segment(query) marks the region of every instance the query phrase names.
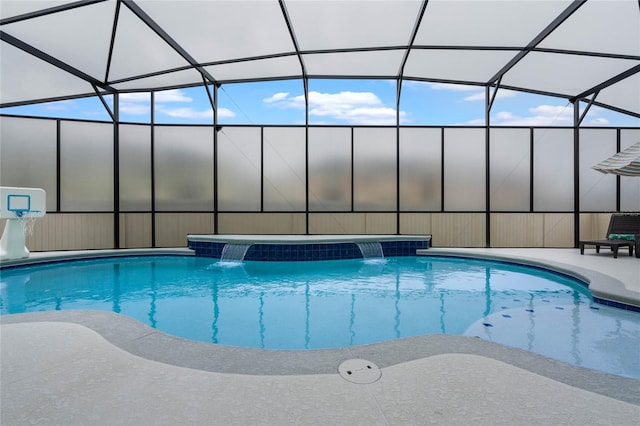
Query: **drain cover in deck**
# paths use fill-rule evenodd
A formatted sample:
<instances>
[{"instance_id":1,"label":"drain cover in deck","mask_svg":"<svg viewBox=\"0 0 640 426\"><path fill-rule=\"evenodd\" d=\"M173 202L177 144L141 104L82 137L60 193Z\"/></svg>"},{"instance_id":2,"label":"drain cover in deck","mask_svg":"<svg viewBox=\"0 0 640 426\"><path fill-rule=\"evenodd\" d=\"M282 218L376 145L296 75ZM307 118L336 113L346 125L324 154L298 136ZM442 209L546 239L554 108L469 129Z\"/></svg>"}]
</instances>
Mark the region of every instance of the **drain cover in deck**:
<instances>
[{"instance_id":1,"label":"drain cover in deck","mask_svg":"<svg viewBox=\"0 0 640 426\"><path fill-rule=\"evenodd\" d=\"M378 366L369 361L361 359L351 359L343 362L338 366L338 371L342 378L350 382L358 384L368 384L377 381L381 376L381 371Z\"/></svg>"}]
</instances>

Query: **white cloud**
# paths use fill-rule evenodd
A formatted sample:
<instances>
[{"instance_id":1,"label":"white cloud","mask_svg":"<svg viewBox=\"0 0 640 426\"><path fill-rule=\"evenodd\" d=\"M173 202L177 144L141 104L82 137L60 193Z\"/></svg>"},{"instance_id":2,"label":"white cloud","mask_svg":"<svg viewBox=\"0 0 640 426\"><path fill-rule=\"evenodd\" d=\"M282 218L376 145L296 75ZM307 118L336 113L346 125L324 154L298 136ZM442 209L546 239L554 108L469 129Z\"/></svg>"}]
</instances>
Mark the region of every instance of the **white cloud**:
<instances>
[{"instance_id":1,"label":"white cloud","mask_svg":"<svg viewBox=\"0 0 640 426\"><path fill-rule=\"evenodd\" d=\"M149 114L151 97L149 93L143 92L138 93L125 93L120 95L120 112L125 114L134 115L142 115ZM180 114L186 113L180 110L189 110L189 108L184 108L172 110L166 107L163 103L181 102L183 103L192 102L193 99L185 95L183 91L179 89L174 89L157 92L154 98L157 105L157 109L162 112L171 116L189 118ZM175 115L171 115L170 111L175 111Z\"/></svg>"},{"instance_id":2,"label":"white cloud","mask_svg":"<svg viewBox=\"0 0 640 426\"><path fill-rule=\"evenodd\" d=\"M202 110L197 110L191 107L173 108L168 108L164 106L158 106L158 111L173 118L194 119L213 119L213 110L209 108ZM218 118L230 118L235 117L235 113L229 109L223 108L218 108Z\"/></svg>"},{"instance_id":3,"label":"white cloud","mask_svg":"<svg viewBox=\"0 0 640 426\"><path fill-rule=\"evenodd\" d=\"M192 119L209 118L213 118L213 113L212 109L207 109L199 111L189 107L177 108L166 108L162 107L158 109L162 112L162 113L171 117L178 118Z\"/></svg>"},{"instance_id":4,"label":"white cloud","mask_svg":"<svg viewBox=\"0 0 640 426\"><path fill-rule=\"evenodd\" d=\"M131 115L140 115L149 114L150 110L150 105L146 104L132 102L128 102L120 101L120 113L123 113Z\"/></svg>"},{"instance_id":5,"label":"white cloud","mask_svg":"<svg viewBox=\"0 0 640 426\"><path fill-rule=\"evenodd\" d=\"M485 121L484 118L480 118L482 119L476 119L470 120L464 123L453 123L453 125L458 125L477 126L483 126L485 125Z\"/></svg>"},{"instance_id":6,"label":"white cloud","mask_svg":"<svg viewBox=\"0 0 640 426\"><path fill-rule=\"evenodd\" d=\"M529 109L530 112L537 115L548 116L566 116L573 117L573 108L568 105L563 106L545 105L541 105Z\"/></svg>"},{"instance_id":7,"label":"white cloud","mask_svg":"<svg viewBox=\"0 0 640 426\"><path fill-rule=\"evenodd\" d=\"M150 101L150 94L148 93L144 93L140 92L142 93L126 93L120 94L119 98L121 103L124 102L136 103L137 102L145 102L149 103Z\"/></svg>"},{"instance_id":8,"label":"white cloud","mask_svg":"<svg viewBox=\"0 0 640 426\"><path fill-rule=\"evenodd\" d=\"M351 123L383 125L394 125L396 122L396 109L385 107L380 107L378 108L356 108L347 112L344 119ZM402 111L400 114L400 119L402 120L407 117L405 115Z\"/></svg>"},{"instance_id":9,"label":"white cloud","mask_svg":"<svg viewBox=\"0 0 640 426\"><path fill-rule=\"evenodd\" d=\"M464 101L472 102L475 101L485 101L485 89L481 86L455 84L441 83L421 82L411 81L408 82L410 87L427 87L432 90L458 92L476 92L463 98ZM509 98L514 97L519 93L515 91L506 89L499 89L495 99ZM490 91L490 95L492 95L495 89L491 88Z\"/></svg>"},{"instance_id":10,"label":"white cloud","mask_svg":"<svg viewBox=\"0 0 640 426\"><path fill-rule=\"evenodd\" d=\"M584 124L598 126L598 125L605 126L610 125L610 121L604 117L598 117L601 113L605 113L608 111L600 107L594 106L589 110L585 118Z\"/></svg>"},{"instance_id":11,"label":"white cloud","mask_svg":"<svg viewBox=\"0 0 640 426\"><path fill-rule=\"evenodd\" d=\"M513 113L505 111L501 112L498 112L495 117L499 120L512 120L517 118Z\"/></svg>"},{"instance_id":12,"label":"white cloud","mask_svg":"<svg viewBox=\"0 0 640 426\"><path fill-rule=\"evenodd\" d=\"M194 100L185 94L181 89L174 89L156 92L154 98L156 103L184 102L183 103L191 102ZM150 94L146 92L140 92L138 93L124 93L120 95L120 102L139 103L150 103Z\"/></svg>"},{"instance_id":13,"label":"white cloud","mask_svg":"<svg viewBox=\"0 0 640 426\"><path fill-rule=\"evenodd\" d=\"M185 95L183 91L179 89L168 90L155 93L155 101L159 103L170 102L191 102L194 100L186 95Z\"/></svg>"},{"instance_id":14,"label":"white cloud","mask_svg":"<svg viewBox=\"0 0 640 426\"><path fill-rule=\"evenodd\" d=\"M312 90L309 94L309 117L314 118L319 117L332 119L351 124L375 124L382 125L386 124L393 125L396 121L396 109L385 106L378 96L370 92L359 92L345 91L337 93L323 93ZM291 97L289 93L279 92L262 101L269 106L284 109L305 109L305 97L301 95ZM403 121L407 119L406 114L402 111L399 116Z\"/></svg>"},{"instance_id":15,"label":"white cloud","mask_svg":"<svg viewBox=\"0 0 640 426\"><path fill-rule=\"evenodd\" d=\"M85 117L95 118L102 119L106 119L108 115L104 109L102 110L82 110L80 113Z\"/></svg>"},{"instance_id":16,"label":"white cloud","mask_svg":"<svg viewBox=\"0 0 640 426\"><path fill-rule=\"evenodd\" d=\"M273 107L281 109L305 109L305 100L303 95L291 97L289 92L278 92L268 98L263 99L263 102L269 107ZM310 92L310 97L312 93L316 93L314 92Z\"/></svg>"},{"instance_id":17,"label":"white cloud","mask_svg":"<svg viewBox=\"0 0 640 426\"><path fill-rule=\"evenodd\" d=\"M207 108L200 110L190 107L184 107L174 108L170 106L173 103L192 103L193 99L185 94L181 89L175 89L157 92L154 98L156 103L156 110L160 113L176 118L191 119L212 119L213 115L213 108ZM147 93L129 93L120 95L120 111L125 114L138 115L149 114L150 108L150 95ZM218 118L230 118L235 117L235 113L227 108L218 108Z\"/></svg>"},{"instance_id":18,"label":"white cloud","mask_svg":"<svg viewBox=\"0 0 640 426\"><path fill-rule=\"evenodd\" d=\"M485 99L485 95L484 90L483 92L479 92L472 95L468 96L463 99L465 101L484 101Z\"/></svg>"},{"instance_id":19,"label":"white cloud","mask_svg":"<svg viewBox=\"0 0 640 426\"><path fill-rule=\"evenodd\" d=\"M497 125L522 126L538 126L561 125L573 125L573 108L569 106L540 105L529 109L531 115L523 117L517 115L509 111L500 111L491 116L491 125Z\"/></svg>"},{"instance_id":20,"label":"white cloud","mask_svg":"<svg viewBox=\"0 0 640 426\"><path fill-rule=\"evenodd\" d=\"M236 114L232 111L226 108L222 108L220 107L217 112L218 116L218 118L231 118L236 116Z\"/></svg>"},{"instance_id":21,"label":"white cloud","mask_svg":"<svg viewBox=\"0 0 640 426\"><path fill-rule=\"evenodd\" d=\"M269 98L263 99L263 102L268 103L275 103L281 101L285 99L289 96L289 92L279 92L281 93L276 93Z\"/></svg>"},{"instance_id":22,"label":"white cloud","mask_svg":"<svg viewBox=\"0 0 640 426\"><path fill-rule=\"evenodd\" d=\"M44 111L51 112L52 114L69 113L74 113L83 117L103 119L109 117L104 107L97 100L97 105L89 107L83 106L83 104L72 99L68 100L57 101L41 104L40 108ZM111 98L107 97L107 101ZM82 103L82 100L78 101Z\"/></svg>"},{"instance_id":23,"label":"white cloud","mask_svg":"<svg viewBox=\"0 0 640 426\"><path fill-rule=\"evenodd\" d=\"M529 115L525 116L521 116L509 111L502 111L496 112L491 115L491 125L516 126L573 126L573 107L569 104L564 106L560 105L548 105L544 104L528 109ZM610 125L610 121L606 118L597 116L607 110L597 107L592 107L587 115L583 125L604 126ZM476 119L462 123L465 125L484 125L484 119Z\"/></svg>"},{"instance_id":24,"label":"white cloud","mask_svg":"<svg viewBox=\"0 0 640 426\"><path fill-rule=\"evenodd\" d=\"M600 117L601 118L597 118L590 120L589 120L587 124L592 125L608 125L611 123L606 118Z\"/></svg>"},{"instance_id":25,"label":"white cloud","mask_svg":"<svg viewBox=\"0 0 640 426\"><path fill-rule=\"evenodd\" d=\"M43 108L44 110L55 111L62 111L67 110L74 109L76 106L73 100L65 100L61 101L57 101L44 104L43 103Z\"/></svg>"}]
</instances>

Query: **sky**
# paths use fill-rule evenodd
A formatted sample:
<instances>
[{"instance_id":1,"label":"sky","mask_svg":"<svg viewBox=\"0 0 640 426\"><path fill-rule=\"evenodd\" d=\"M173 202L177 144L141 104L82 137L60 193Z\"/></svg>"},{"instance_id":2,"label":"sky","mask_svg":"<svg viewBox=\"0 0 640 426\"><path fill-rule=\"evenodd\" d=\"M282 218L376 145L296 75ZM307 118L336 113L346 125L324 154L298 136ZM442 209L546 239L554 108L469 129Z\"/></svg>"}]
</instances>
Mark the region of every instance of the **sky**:
<instances>
[{"instance_id":1,"label":"sky","mask_svg":"<svg viewBox=\"0 0 640 426\"><path fill-rule=\"evenodd\" d=\"M396 82L384 80L313 80L309 81L309 123L319 125L396 125ZM301 79L276 81L226 84L218 88L218 124L305 124L305 106L304 91ZM408 81L402 84L399 112L401 125L485 125L484 103L485 92L483 87ZM491 125L522 126L571 126L573 122L573 109L568 100L499 89L490 115ZM156 123L212 124L213 120L210 102L204 87L155 92ZM1 109L0 113L110 121L110 117L97 97ZM120 119L124 122L150 122L150 95L146 93L120 94ZM640 119L593 106L581 126L640 126ZM111 96L106 99L111 104Z\"/></svg>"}]
</instances>

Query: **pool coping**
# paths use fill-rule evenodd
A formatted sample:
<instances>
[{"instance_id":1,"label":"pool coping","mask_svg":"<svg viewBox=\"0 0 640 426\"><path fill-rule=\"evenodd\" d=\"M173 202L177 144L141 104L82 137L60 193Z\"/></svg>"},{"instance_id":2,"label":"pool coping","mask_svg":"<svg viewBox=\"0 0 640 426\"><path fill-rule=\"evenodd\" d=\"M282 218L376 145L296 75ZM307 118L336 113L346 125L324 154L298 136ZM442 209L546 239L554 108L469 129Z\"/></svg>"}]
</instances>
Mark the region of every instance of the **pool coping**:
<instances>
[{"instance_id":1,"label":"pool coping","mask_svg":"<svg viewBox=\"0 0 640 426\"><path fill-rule=\"evenodd\" d=\"M606 373L572 365L531 352L472 337L438 334L411 337L378 343L334 349L304 350L270 350L227 346L204 342L193 341L164 333L126 316L107 311L70 310L0 315L0 325L55 322L74 323L91 329L115 346L131 354L145 359L176 366L218 373L250 375L276 375L281 376L298 375L337 374L340 363L350 359L365 359L381 368L438 355L465 354L480 356L499 361L570 386L640 406L640 380Z\"/></svg>"},{"instance_id":2,"label":"pool coping","mask_svg":"<svg viewBox=\"0 0 640 426\"><path fill-rule=\"evenodd\" d=\"M189 241L212 242L217 242L241 244L287 244L310 243L329 243L391 241L409 241L418 239L421 240L431 241L432 237L430 234L404 234L400 235L388 234L359 234L355 235L347 234L342 235L336 234L301 235L281 234L258 235L228 234L188 234L187 237Z\"/></svg>"},{"instance_id":3,"label":"pool coping","mask_svg":"<svg viewBox=\"0 0 640 426\"><path fill-rule=\"evenodd\" d=\"M161 255L171 255L194 256L194 251L187 248L155 248L151 249L146 248L142 249L105 249L47 252L38 252L30 253L30 256L26 258L0 261L0 269L15 267L76 260L95 259L114 257Z\"/></svg>"}]
</instances>

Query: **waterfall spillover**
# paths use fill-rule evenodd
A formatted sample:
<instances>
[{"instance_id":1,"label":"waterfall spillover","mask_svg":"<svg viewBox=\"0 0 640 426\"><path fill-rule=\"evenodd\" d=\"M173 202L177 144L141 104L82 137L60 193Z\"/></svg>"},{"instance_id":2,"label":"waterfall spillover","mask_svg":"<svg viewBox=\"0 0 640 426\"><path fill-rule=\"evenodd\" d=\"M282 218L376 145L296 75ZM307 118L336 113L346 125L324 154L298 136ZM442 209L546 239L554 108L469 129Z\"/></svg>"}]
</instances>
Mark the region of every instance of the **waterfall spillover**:
<instances>
[{"instance_id":1,"label":"waterfall spillover","mask_svg":"<svg viewBox=\"0 0 640 426\"><path fill-rule=\"evenodd\" d=\"M376 241L377 242L358 242L356 243L360 249L364 259L373 258L383 258L384 256L382 248L381 243Z\"/></svg>"},{"instance_id":2,"label":"waterfall spillover","mask_svg":"<svg viewBox=\"0 0 640 426\"><path fill-rule=\"evenodd\" d=\"M236 244L226 243L222 251L220 261L242 261L251 244Z\"/></svg>"}]
</instances>

